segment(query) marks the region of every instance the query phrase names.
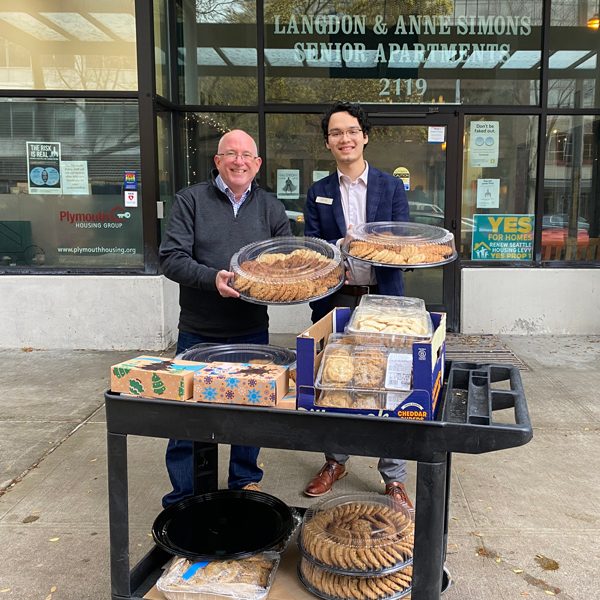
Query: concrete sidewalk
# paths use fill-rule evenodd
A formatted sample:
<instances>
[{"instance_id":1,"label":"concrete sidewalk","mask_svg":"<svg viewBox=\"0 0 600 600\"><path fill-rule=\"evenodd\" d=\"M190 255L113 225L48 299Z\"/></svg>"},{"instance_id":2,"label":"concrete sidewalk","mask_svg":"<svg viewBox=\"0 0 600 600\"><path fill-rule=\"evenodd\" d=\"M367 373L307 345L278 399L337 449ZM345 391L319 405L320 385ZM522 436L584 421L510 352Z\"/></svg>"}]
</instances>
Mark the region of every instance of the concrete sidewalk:
<instances>
[{"instance_id":1,"label":"concrete sidewalk","mask_svg":"<svg viewBox=\"0 0 600 600\"><path fill-rule=\"evenodd\" d=\"M599 598L600 543L600 337L497 337L531 368L521 373L534 429L534 440L523 448L482 455L454 455L447 566L454 580L444 599L450 600L505 600L524 597L587 600ZM0 388L0 599L71 600L110 599L106 449L103 392L109 386L109 366L142 353L138 351L122 352L0 350L4 376ZM164 462L165 439L131 438L129 445L131 565L135 564L151 547L150 527L161 508L161 496L170 489ZM300 491L323 462L322 454L264 449L259 459L264 469L263 489L292 505L307 506L311 503ZM375 459L353 457L348 464L350 475L336 484L335 491L383 491ZM227 448L221 448L221 487L225 487ZM408 492L414 497L415 465L409 463ZM289 339L279 338L272 342L284 345Z\"/></svg>"}]
</instances>

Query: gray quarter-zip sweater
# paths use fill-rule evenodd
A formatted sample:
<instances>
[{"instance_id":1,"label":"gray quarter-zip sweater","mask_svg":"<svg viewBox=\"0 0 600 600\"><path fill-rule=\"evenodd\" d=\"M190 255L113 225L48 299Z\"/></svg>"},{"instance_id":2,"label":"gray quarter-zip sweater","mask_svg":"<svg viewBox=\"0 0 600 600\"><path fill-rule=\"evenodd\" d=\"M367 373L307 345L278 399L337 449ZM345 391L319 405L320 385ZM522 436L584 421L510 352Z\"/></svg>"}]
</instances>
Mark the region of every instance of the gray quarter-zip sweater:
<instances>
[{"instance_id":1,"label":"gray quarter-zip sweater","mask_svg":"<svg viewBox=\"0 0 600 600\"><path fill-rule=\"evenodd\" d=\"M180 284L180 312L179 327L180 331L211 337L224 338L253 334L268 328L268 318L266 306L249 303L239 299L221 297L216 288L215 279L219 270L230 270L230 260L237 251L247 244L277 236L291 235L290 225L282 203L260 188L253 181L251 191L241 206L236 217L230 199L214 185L218 171L214 170L210 181L193 185L180 191L176 195L159 251L160 265L165 276Z\"/></svg>"}]
</instances>

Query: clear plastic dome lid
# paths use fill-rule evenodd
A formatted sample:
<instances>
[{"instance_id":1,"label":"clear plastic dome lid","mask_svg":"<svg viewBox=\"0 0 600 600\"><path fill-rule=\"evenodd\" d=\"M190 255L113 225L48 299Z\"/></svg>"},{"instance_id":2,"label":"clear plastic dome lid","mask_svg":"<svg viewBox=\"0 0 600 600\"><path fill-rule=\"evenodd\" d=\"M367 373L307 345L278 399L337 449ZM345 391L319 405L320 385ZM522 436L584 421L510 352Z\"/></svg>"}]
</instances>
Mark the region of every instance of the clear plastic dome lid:
<instances>
[{"instance_id":1,"label":"clear plastic dome lid","mask_svg":"<svg viewBox=\"0 0 600 600\"><path fill-rule=\"evenodd\" d=\"M203 363L218 362L257 364L271 364L283 366L296 366L296 354L293 350L273 345L251 344L199 344L192 347L181 355L181 359Z\"/></svg>"},{"instance_id":2,"label":"clear plastic dome lid","mask_svg":"<svg viewBox=\"0 0 600 600\"><path fill-rule=\"evenodd\" d=\"M339 496L327 499L308 509L303 520L300 545L303 555L316 564L347 573L381 573L399 569L412 559L414 525L411 511L407 505L390 497L372 493L359 493Z\"/></svg>"},{"instance_id":3,"label":"clear plastic dome lid","mask_svg":"<svg viewBox=\"0 0 600 600\"><path fill-rule=\"evenodd\" d=\"M349 229L342 245L342 253L351 258L382 266L390 266L418 268L423 267L436 266L450 262L457 258L454 235L446 229L429 225L407 222L373 222L360 225Z\"/></svg>"},{"instance_id":4,"label":"clear plastic dome lid","mask_svg":"<svg viewBox=\"0 0 600 600\"><path fill-rule=\"evenodd\" d=\"M314 300L328 295L336 291L343 283L345 274L341 254L337 248L318 238L286 236L271 239L247 245L231 258L231 271L235 273L233 287L244 300L261 304L295 304Z\"/></svg>"}]
</instances>

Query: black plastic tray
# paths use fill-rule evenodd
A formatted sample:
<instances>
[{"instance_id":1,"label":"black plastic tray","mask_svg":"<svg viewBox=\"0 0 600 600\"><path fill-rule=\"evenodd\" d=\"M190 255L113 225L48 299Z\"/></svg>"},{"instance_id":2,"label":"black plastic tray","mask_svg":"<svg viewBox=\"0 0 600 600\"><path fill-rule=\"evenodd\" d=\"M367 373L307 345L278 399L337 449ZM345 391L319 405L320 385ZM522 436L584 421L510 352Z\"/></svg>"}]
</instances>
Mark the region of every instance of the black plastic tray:
<instances>
[{"instance_id":1,"label":"black plastic tray","mask_svg":"<svg viewBox=\"0 0 600 600\"><path fill-rule=\"evenodd\" d=\"M181 556L196 561L238 559L247 557L269 550L287 538L295 525L291 509L279 499L265 493L243 490L221 490L184 499L167 508L158 515L152 527L152 535L157 545L170 554Z\"/></svg>"}]
</instances>

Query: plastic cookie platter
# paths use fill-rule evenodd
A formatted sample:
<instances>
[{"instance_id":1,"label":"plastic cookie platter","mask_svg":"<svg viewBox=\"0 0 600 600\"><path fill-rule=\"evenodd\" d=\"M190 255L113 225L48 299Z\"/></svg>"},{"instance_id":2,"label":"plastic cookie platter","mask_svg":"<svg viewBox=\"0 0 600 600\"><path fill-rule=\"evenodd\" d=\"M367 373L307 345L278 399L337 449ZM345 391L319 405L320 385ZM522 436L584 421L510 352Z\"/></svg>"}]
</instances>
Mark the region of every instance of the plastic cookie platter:
<instances>
[{"instance_id":1,"label":"plastic cookie platter","mask_svg":"<svg viewBox=\"0 0 600 600\"><path fill-rule=\"evenodd\" d=\"M348 231L340 252L346 257L376 266L396 268L423 268L439 266L452 262L457 258L454 235L445 229L429 225L407 222L376 222L359 225Z\"/></svg>"},{"instance_id":2,"label":"plastic cookie platter","mask_svg":"<svg viewBox=\"0 0 600 600\"><path fill-rule=\"evenodd\" d=\"M345 275L343 261L339 249L318 238L285 236L254 243L247 245L231 258L231 271L235 273L232 286L244 301L263 305L292 305L305 303L323 298L332 294L343 286Z\"/></svg>"},{"instance_id":3,"label":"plastic cookie platter","mask_svg":"<svg viewBox=\"0 0 600 600\"><path fill-rule=\"evenodd\" d=\"M348 600L350 594L342 592L344 588L341 588L338 594L330 594L312 584L308 581L311 569L307 567L310 565L314 570L318 570L318 567L314 567L312 563L308 563L304 560L298 564L297 570L299 579L305 588L315 595L326 600ZM368 596L364 591L361 596L359 589L359 595L353 592L352 598L362 598L365 600L369 600L376 596L378 600L397 600L409 596L412 590L411 584L406 588L391 594L387 593L382 590L375 596L374 590L370 589ZM334 588L339 586L339 581L345 581L347 576L334 574L330 575L326 573L325 576L331 579L338 578L338 586L333 586ZM348 579L352 579L351 575ZM379 578L372 578L375 580Z\"/></svg>"}]
</instances>

